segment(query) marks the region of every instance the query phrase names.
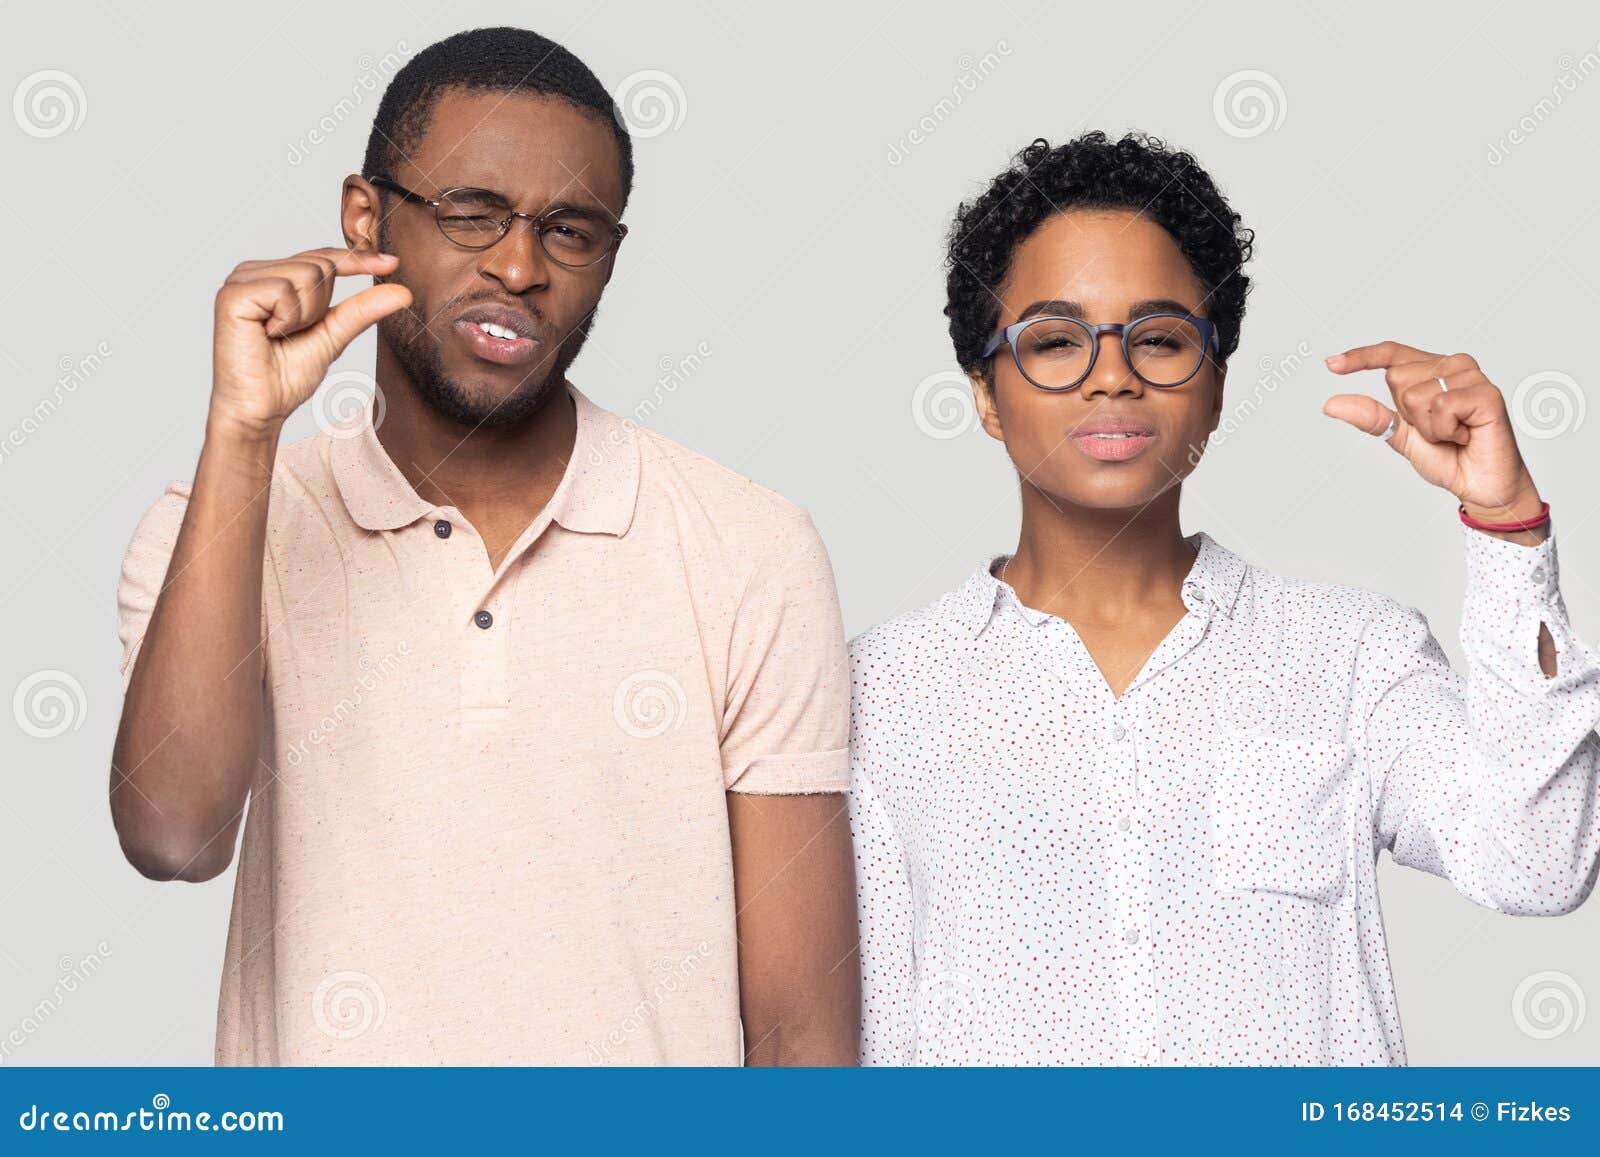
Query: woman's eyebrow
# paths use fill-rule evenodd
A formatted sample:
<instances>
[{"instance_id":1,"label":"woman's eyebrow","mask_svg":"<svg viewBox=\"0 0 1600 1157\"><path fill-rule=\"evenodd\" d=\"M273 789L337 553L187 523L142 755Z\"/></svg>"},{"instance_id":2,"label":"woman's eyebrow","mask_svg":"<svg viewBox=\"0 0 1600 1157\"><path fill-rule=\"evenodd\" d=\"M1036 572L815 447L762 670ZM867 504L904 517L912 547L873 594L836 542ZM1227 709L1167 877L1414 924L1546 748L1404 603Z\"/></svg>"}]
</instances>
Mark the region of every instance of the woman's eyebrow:
<instances>
[{"instance_id":1,"label":"woman's eyebrow","mask_svg":"<svg viewBox=\"0 0 1600 1157\"><path fill-rule=\"evenodd\" d=\"M1128 320L1156 313L1176 313L1190 315L1195 313L1194 308L1175 300L1158 298L1137 302L1128 309Z\"/></svg>"},{"instance_id":2,"label":"woman's eyebrow","mask_svg":"<svg viewBox=\"0 0 1600 1157\"><path fill-rule=\"evenodd\" d=\"M1066 299L1047 299L1030 303L1018 316L1019 321L1035 316L1060 316L1086 320L1086 312L1080 303ZM1158 313L1193 314L1193 308L1173 299L1156 298L1135 302L1128 310L1127 319L1131 321L1136 318Z\"/></svg>"},{"instance_id":3,"label":"woman's eyebrow","mask_svg":"<svg viewBox=\"0 0 1600 1157\"><path fill-rule=\"evenodd\" d=\"M1069 317L1081 319L1085 317L1083 307L1075 301L1058 299L1047 299L1032 303L1021 311L1018 320L1040 315Z\"/></svg>"}]
</instances>

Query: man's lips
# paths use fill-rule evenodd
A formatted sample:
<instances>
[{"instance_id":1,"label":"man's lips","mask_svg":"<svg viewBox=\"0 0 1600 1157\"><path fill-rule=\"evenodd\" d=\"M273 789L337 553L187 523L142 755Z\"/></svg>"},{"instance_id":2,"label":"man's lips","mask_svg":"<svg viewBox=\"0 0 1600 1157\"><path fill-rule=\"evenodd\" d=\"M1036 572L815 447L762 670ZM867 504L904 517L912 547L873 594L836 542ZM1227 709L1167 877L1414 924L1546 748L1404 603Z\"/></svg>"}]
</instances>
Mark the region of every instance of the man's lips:
<instances>
[{"instance_id":1,"label":"man's lips","mask_svg":"<svg viewBox=\"0 0 1600 1157\"><path fill-rule=\"evenodd\" d=\"M1148 426L1136 423L1098 421L1084 424L1072 431L1070 438L1074 445L1087 456L1104 461L1124 461L1135 457L1155 441L1155 431Z\"/></svg>"},{"instance_id":2,"label":"man's lips","mask_svg":"<svg viewBox=\"0 0 1600 1157\"><path fill-rule=\"evenodd\" d=\"M534 333L533 320L522 311L505 306L476 306L455 319L451 328L471 354L495 365L521 365L539 352L539 333Z\"/></svg>"}]
</instances>

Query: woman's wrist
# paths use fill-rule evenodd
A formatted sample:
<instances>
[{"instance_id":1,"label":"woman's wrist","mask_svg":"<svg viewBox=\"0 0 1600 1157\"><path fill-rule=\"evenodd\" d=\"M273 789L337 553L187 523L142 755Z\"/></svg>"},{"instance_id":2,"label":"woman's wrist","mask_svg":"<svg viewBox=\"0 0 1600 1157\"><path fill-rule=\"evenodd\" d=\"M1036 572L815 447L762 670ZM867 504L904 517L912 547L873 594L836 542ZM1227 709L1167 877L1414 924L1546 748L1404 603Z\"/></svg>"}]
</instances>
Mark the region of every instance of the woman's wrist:
<instances>
[{"instance_id":1,"label":"woman's wrist","mask_svg":"<svg viewBox=\"0 0 1600 1157\"><path fill-rule=\"evenodd\" d=\"M1463 522L1480 532L1524 545L1536 545L1549 537L1549 508L1529 479L1528 484L1519 490L1513 498L1505 502L1491 505L1481 505L1465 501L1460 502L1460 517Z\"/></svg>"}]
</instances>

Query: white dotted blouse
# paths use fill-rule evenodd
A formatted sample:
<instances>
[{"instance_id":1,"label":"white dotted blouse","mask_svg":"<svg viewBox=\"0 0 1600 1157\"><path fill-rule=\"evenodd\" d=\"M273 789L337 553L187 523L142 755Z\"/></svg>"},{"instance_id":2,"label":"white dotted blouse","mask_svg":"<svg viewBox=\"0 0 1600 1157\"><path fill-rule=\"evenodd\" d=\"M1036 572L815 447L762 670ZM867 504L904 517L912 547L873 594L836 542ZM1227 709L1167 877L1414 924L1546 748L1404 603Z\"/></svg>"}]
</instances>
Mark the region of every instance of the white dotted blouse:
<instances>
[{"instance_id":1,"label":"white dotted blouse","mask_svg":"<svg viewBox=\"0 0 1600 1157\"><path fill-rule=\"evenodd\" d=\"M1285 579L1250 565L1203 532L1181 595L1188 611L1117 698L1067 621L1023 606L986 559L965 584L926 608L890 620L852 642L852 829L857 847L865 1064L1405 1064L1375 877L1377 853L1446 878L1472 901L1506 913L1568 912L1589 893L1600 857L1600 655L1574 636L1558 586L1554 536L1532 548L1461 527L1468 574L1461 635L1468 673L1454 672L1421 613L1366 589ZM1537 660L1541 620L1556 642L1558 674L1547 679Z\"/></svg>"}]
</instances>

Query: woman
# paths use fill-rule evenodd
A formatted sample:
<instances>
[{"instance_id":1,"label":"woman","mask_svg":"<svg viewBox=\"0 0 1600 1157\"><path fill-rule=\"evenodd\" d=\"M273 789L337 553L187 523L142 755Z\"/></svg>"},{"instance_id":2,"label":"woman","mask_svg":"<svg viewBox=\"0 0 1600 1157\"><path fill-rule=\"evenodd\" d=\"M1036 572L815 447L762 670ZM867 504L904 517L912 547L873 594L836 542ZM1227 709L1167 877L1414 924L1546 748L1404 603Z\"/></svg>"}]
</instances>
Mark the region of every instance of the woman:
<instances>
[{"instance_id":1,"label":"woman","mask_svg":"<svg viewBox=\"0 0 1600 1157\"><path fill-rule=\"evenodd\" d=\"M1386 341L1329 358L1333 373L1383 369L1394 405L1350 393L1330 398L1324 412L1386 441L1428 481L1455 495L1468 574L1462 632L1469 672L1456 675L1419 612L1362 589L1281 578L1250 563L1207 533L1180 530L1179 493L1222 413L1227 362L1239 343L1251 235L1192 157L1147 138L1089 134L1056 148L1037 140L957 217L949 240L948 313L957 360L970 377L984 430L1003 442L1020 476L1022 527L1015 553L987 558L958 590L853 642L852 814L862 926L865 1064L1404 1064L1375 879L1376 853L1445 877L1475 902L1509 914L1556 914L1577 906L1592 885L1600 846L1596 722L1600 715L1600 657L1572 635L1559 589L1547 509L1519 453L1501 394L1466 354L1443 356ZM1375 517L1364 531L1398 546L1396 529Z\"/></svg>"}]
</instances>

